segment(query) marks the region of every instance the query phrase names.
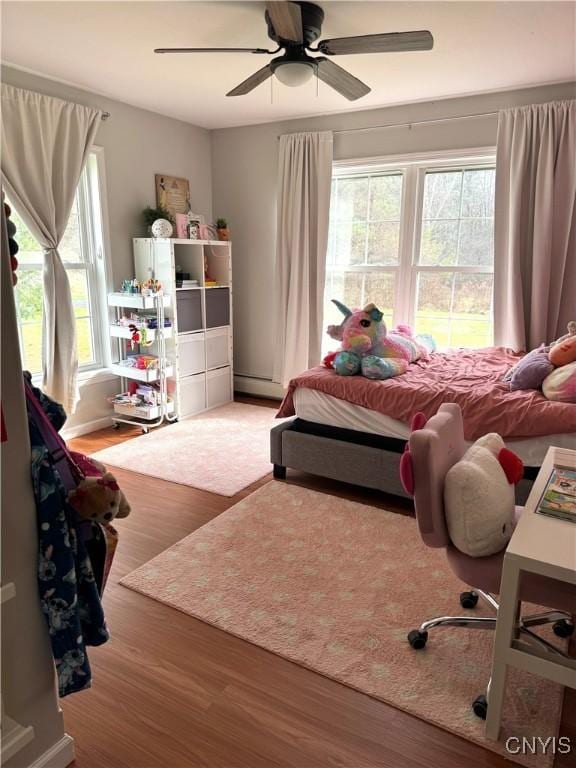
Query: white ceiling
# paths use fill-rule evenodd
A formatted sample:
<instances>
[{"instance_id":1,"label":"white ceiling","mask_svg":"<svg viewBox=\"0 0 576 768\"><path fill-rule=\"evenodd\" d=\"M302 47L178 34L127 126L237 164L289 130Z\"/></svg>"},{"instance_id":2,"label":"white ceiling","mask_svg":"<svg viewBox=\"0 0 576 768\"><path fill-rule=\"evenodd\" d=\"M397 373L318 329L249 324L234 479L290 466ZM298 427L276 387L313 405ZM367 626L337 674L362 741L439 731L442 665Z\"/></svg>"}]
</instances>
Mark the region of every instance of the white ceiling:
<instances>
[{"instance_id":1,"label":"white ceiling","mask_svg":"<svg viewBox=\"0 0 576 768\"><path fill-rule=\"evenodd\" d=\"M225 93L263 65L269 57L241 54L154 55L153 47L204 46L274 47L266 33L263 2L174 2L170 0L151 2L95 2L79 0L72 2L2 2L2 61L210 129L352 110L576 79L575 28L575 4L571 2L320 2L326 13L322 38L429 28L435 37L434 51L426 52L340 56L336 61L371 86L373 92L353 104L320 82L317 96L315 80L299 88L287 88L273 78L245 97L225 98Z\"/></svg>"}]
</instances>

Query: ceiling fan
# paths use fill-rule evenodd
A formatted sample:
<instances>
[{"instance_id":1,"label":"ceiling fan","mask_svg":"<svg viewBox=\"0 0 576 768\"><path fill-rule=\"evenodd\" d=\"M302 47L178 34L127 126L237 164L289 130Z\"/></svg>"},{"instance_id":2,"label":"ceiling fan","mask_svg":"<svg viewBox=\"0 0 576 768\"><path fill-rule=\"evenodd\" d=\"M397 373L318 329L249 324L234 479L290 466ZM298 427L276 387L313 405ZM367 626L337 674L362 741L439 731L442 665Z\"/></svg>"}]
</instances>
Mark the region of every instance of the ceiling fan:
<instances>
[{"instance_id":1,"label":"ceiling fan","mask_svg":"<svg viewBox=\"0 0 576 768\"><path fill-rule=\"evenodd\" d=\"M266 2L265 20L268 28L268 35L279 47L274 50L259 48L156 48L155 53L246 52L261 55L273 55L284 49L284 53L267 64L226 94L230 96L245 95L274 75L284 84L292 87L304 84L314 75L351 101L370 93L371 88L327 57L351 54L430 50L433 46L433 35L427 30L396 33L374 34L321 40L316 47L310 47L319 38L325 13L318 5L308 2L283 1L279 2ZM324 54L316 57L310 56L308 52Z\"/></svg>"}]
</instances>

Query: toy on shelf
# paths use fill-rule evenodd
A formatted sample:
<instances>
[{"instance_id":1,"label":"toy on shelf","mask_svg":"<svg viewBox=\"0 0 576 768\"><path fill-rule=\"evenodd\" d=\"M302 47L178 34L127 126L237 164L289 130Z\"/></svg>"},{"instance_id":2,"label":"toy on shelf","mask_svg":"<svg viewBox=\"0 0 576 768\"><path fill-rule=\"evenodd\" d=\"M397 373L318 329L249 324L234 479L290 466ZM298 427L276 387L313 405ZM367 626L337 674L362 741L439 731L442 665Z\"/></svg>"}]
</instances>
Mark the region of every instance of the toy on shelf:
<instances>
[{"instance_id":1,"label":"toy on shelf","mask_svg":"<svg viewBox=\"0 0 576 768\"><path fill-rule=\"evenodd\" d=\"M162 286L160 282L152 277L141 283L135 279L129 279L123 280L121 290L122 293L135 294L139 294L143 296L152 296L162 293Z\"/></svg>"},{"instance_id":2,"label":"toy on shelf","mask_svg":"<svg viewBox=\"0 0 576 768\"><path fill-rule=\"evenodd\" d=\"M120 365L141 370L157 369L159 366L159 361L158 357L151 355L138 354L127 357L120 361Z\"/></svg>"},{"instance_id":3,"label":"toy on shelf","mask_svg":"<svg viewBox=\"0 0 576 768\"><path fill-rule=\"evenodd\" d=\"M128 326L131 333L130 343L132 351L136 345L143 346L143 347L150 346L153 342L148 340L147 335L147 329L145 325L144 325L139 328L133 323Z\"/></svg>"},{"instance_id":4,"label":"toy on shelf","mask_svg":"<svg viewBox=\"0 0 576 768\"><path fill-rule=\"evenodd\" d=\"M409 364L419 359L429 359L430 352L434 351L435 345L432 337L425 335L414 337L409 327L401 324L392 332L388 334L383 318L383 313L372 303L366 305L363 309L351 310L339 301L332 300L344 316L343 322L339 325L330 325L327 330L328 335L343 342L341 349L328 355L324 360L325 365L334 369L337 374L345 376L360 374L369 379L381 380L402 374L407 370Z\"/></svg>"},{"instance_id":5,"label":"toy on shelf","mask_svg":"<svg viewBox=\"0 0 576 768\"><path fill-rule=\"evenodd\" d=\"M212 278L209 274L208 269L208 263L207 254L204 257L204 283L206 287L217 287L217 281Z\"/></svg>"}]
</instances>

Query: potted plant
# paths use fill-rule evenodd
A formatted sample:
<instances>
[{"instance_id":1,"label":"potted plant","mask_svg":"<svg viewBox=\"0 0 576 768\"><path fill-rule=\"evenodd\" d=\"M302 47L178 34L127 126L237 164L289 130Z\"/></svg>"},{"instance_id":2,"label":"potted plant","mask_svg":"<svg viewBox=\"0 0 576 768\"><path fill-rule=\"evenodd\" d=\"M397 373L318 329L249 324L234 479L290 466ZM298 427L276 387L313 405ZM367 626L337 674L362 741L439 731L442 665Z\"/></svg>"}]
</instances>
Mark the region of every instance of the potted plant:
<instances>
[{"instance_id":1,"label":"potted plant","mask_svg":"<svg viewBox=\"0 0 576 768\"><path fill-rule=\"evenodd\" d=\"M230 234L227 222L227 220L223 218L218 218L216 222L216 226L218 238L221 241L228 241L230 238Z\"/></svg>"},{"instance_id":2,"label":"potted plant","mask_svg":"<svg viewBox=\"0 0 576 768\"><path fill-rule=\"evenodd\" d=\"M144 209L142 214L143 216L144 222L147 228L147 234L151 236L151 228L155 221L159 219L164 219L170 222L174 227L174 220L172 216L168 211L168 210L161 206L154 208L149 206Z\"/></svg>"}]
</instances>

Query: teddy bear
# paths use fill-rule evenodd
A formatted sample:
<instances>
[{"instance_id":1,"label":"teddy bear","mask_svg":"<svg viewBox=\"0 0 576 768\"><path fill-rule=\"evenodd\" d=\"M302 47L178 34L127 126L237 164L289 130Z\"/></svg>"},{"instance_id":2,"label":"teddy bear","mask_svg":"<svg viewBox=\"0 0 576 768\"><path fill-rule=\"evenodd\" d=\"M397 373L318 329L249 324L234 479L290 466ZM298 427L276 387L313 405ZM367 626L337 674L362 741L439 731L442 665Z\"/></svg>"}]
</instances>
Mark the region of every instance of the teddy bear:
<instances>
[{"instance_id":1,"label":"teddy bear","mask_svg":"<svg viewBox=\"0 0 576 768\"><path fill-rule=\"evenodd\" d=\"M363 309L351 310L339 301L332 300L344 316L343 322L339 325L331 325L326 329L329 336L342 342L341 349L328 355L323 362L328 367L332 367L337 374L345 376L360 374L369 379L381 380L402 374L407 370L409 364L419 359L427 360L436 347L431 336L414 337L407 325L399 325L393 332L389 333L383 320L383 313L372 303L367 304Z\"/></svg>"},{"instance_id":2,"label":"teddy bear","mask_svg":"<svg viewBox=\"0 0 576 768\"><path fill-rule=\"evenodd\" d=\"M131 510L130 506L124 494L121 490L113 474L107 470L105 466L94 460L90 459L95 468L101 474L93 474L86 476L68 496L68 501L81 519L94 521L103 524L109 523L115 518L123 518L128 516Z\"/></svg>"}]
</instances>

